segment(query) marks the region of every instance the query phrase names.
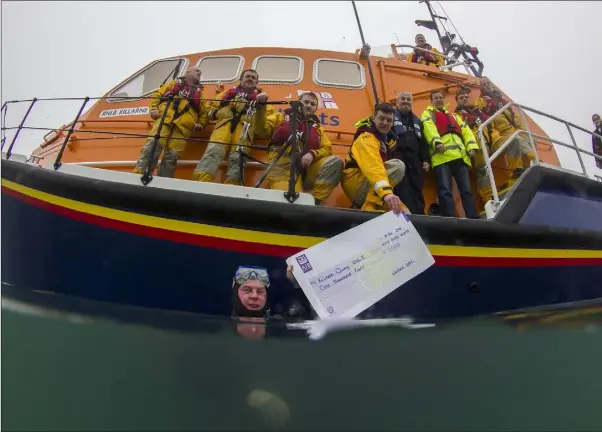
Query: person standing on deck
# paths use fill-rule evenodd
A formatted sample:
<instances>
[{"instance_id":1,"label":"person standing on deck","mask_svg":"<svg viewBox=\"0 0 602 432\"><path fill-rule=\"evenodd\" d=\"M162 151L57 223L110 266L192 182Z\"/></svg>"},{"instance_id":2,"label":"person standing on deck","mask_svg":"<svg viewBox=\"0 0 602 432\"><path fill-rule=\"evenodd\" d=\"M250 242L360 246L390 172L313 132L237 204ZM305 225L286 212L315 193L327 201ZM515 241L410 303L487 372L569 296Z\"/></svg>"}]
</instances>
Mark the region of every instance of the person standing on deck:
<instances>
[{"instance_id":1,"label":"person standing on deck","mask_svg":"<svg viewBox=\"0 0 602 432\"><path fill-rule=\"evenodd\" d=\"M484 156L480 146L479 138L477 132L481 124L486 121L489 117L479 108L470 103L470 89L459 91L456 95L457 106L455 111L471 129L479 147L474 159L478 191L484 204L493 199L490 181L487 172ZM498 131L494 128L493 123L489 123L483 131L483 133L489 156L491 156L494 148L499 148L502 139Z\"/></svg>"},{"instance_id":2,"label":"person standing on deck","mask_svg":"<svg viewBox=\"0 0 602 432\"><path fill-rule=\"evenodd\" d=\"M444 59L442 56L424 51L419 49L414 49L413 53L407 54L406 60L415 63L430 65L440 66L444 66ZM415 37L415 46L426 50L431 51L435 53L439 53L439 51L426 42L425 36L421 34L417 34Z\"/></svg>"},{"instance_id":3,"label":"person standing on deck","mask_svg":"<svg viewBox=\"0 0 602 432\"><path fill-rule=\"evenodd\" d=\"M345 165L342 175L341 185L345 194L352 201L352 208L358 208L369 211L383 211L387 208L392 210L397 214L403 211L410 213L408 209L398 196L393 193L393 189L403 178L405 171L405 165L401 160L392 158L392 152L397 142L397 137L392 129L394 118L394 108L391 104L383 103L376 106L373 115L361 120L356 123L357 130L350 149L345 159Z\"/></svg>"},{"instance_id":4,"label":"person standing on deck","mask_svg":"<svg viewBox=\"0 0 602 432\"><path fill-rule=\"evenodd\" d=\"M332 155L332 145L315 113L318 106L318 98L313 92L307 92L300 95L299 100L299 109L296 128L297 134L298 157L301 170L301 175L297 178L296 191L301 193L301 190L310 191L317 204L328 197L340 181L343 162L340 158ZM292 112L292 107L281 113L273 113L266 115L266 106L262 104L257 108L256 131L257 136L271 136L268 164L276 158L281 147L286 144L290 134L290 124ZM291 163L290 147L284 152L267 177L269 188L286 191L289 186Z\"/></svg>"},{"instance_id":5,"label":"person standing on deck","mask_svg":"<svg viewBox=\"0 0 602 432\"><path fill-rule=\"evenodd\" d=\"M424 215L424 202L423 191L424 173L430 169L430 158L427 144L422 133L422 122L412 111L413 95L408 92L400 92L397 97L393 130L397 136L397 143L393 153L393 157L402 161L405 166L405 175L399 184L394 187L394 192L407 206L412 213Z\"/></svg>"},{"instance_id":6,"label":"person standing on deck","mask_svg":"<svg viewBox=\"0 0 602 432\"><path fill-rule=\"evenodd\" d=\"M155 169L161 152L165 149L160 165L158 175L162 177L174 177L175 169L180 156L186 145L186 138L190 137L193 131L198 131L204 128L208 122L207 111L207 106L202 100L203 87L199 84L202 73L200 68L192 67L185 72L184 76L168 82L153 93L149 108L151 118L155 121L149 135L151 135L142 148L141 153L133 172L140 174L144 173L150 159L152 159L151 173ZM174 97L168 108L156 147L154 156L150 156L155 136L159 127L161 118L167 104L167 99L170 95Z\"/></svg>"},{"instance_id":7,"label":"person standing on deck","mask_svg":"<svg viewBox=\"0 0 602 432\"><path fill-rule=\"evenodd\" d=\"M435 90L431 92L430 97L431 104L421 115L425 138L430 147L431 159L438 189L438 198L442 216L455 217L453 196L452 195L451 180L453 175L459 190L465 213L468 218L477 219L478 215L474 198L471 189L468 170L471 166L471 160L478 148L474 135L466 123L458 115L448 112L442 91Z\"/></svg>"},{"instance_id":8,"label":"person standing on deck","mask_svg":"<svg viewBox=\"0 0 602 432\"><path fill-rule=\"evenodd\" d=\"M535 156L534 151L528 141L518 135L513 141L505 150L507 157L509 168L509 176L506 189L499 192L502 194L509 190L524 171L523 156L526 156L530 162L535 162ZM490 117L509 102L503 98L501 93L488 78L484 77L480 79L481 94L476 102L476 106L482 110ZM499 132L501 139L495 143L491 150L492 153L505 143L510 136L514 134L517 130L526 130L524 125L517 114L515 114L512 108L509 108L494 119L492 123L494 128Z\"/></svg>"},{"instance_id":9,"label":"person standing on deck","mask_svg":"<svg viewBox=\"0 0 602 432\"><path fill-rule=\"evenodd\" d=\"M592 152L602 157L602 139L592 135ZM591 117L596 129L592 132L598 135L602 136L602 123L601 118L599 114L595 114ZM596 157L595 161L598 168L602 169L602 160L597 158Z\"/></svg>"},{"instance_id":10,"label":"person standing on deck","mask_svg":"<svg viewBox=\"0 0 602 432\"><path fill-rule=\"evenodd\" d=\"M209 118L217 121L204 154L193 172L193 178L204 183L213 181L219 165L229 150L226 184L242 185L242 180L239 165L240 152L234 150L236 145L246 146L252 143L254 134L255 119L251 109L251 102L266 102L269 96L257 87L259 77L257 72L251 68L242 72L239 85L221 93L215 97L216 101L210 103Z\"/></svg>"}]
</instances>

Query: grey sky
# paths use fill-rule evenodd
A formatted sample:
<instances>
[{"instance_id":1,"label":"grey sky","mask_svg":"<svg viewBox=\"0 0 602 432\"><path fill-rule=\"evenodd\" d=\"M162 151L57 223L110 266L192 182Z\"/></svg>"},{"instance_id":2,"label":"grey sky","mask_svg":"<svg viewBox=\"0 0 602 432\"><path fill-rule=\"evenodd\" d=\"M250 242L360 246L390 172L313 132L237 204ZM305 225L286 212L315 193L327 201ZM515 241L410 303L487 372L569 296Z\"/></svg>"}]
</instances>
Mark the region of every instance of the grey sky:
<instances>
[{"instance_id":1,"label":"grey sky","mask_svg":"<svg viewBox=\"0 0 602 432\"><path fill-rule=\"evenodd\" d=\"M54 2L20 2L2 1L2 101L38 97L69 97L100 96L132 73L158 58L232 47L257 46L280 46L352 51L362 46L350 2ZM602 55L600 51L602 2L488 2L441 2L467 43L479 47L486 74L515 101L565 119L592 131L591 114L602 113L602 79ZM438 48L435 32L415 26L414 19L429 19L426 6L415 1L370 2L356 2L368 44L375 48L396 42L395 32L402 43L412 44L414 36L419 30ZM42 102L34 111L27 124L46 127L57 127L70 121L78 110L78 102ZM567 142L571 141L565 127L534 115L534 119L551 137ZM37 144L25 141L41 134L23 131L16 152L29 154ZM572 152L556 147L564 167L578 168L577 159ZM15 126L27 108L24 104L21 108L10 107L7 123ZM576 130L575 137L583 148L591 150L591 137ZM586 165L589 175L597 172L593 160L588 158ZM179 16L184 16L186 24L178 24L175 31L169 29L169 23L176 23Z\"/></svg>"}]
</instances>

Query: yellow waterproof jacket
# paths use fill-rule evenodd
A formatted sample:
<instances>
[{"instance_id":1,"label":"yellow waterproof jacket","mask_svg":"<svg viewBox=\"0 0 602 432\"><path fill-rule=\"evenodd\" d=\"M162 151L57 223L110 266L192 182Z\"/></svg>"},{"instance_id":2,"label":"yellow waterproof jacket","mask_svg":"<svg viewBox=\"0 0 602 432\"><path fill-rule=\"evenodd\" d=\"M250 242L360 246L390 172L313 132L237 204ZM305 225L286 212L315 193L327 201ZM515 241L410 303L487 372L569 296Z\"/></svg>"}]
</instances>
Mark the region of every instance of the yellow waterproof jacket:
<instances>
[{"instance_id":1,"label":"yellow waterproof jacket","mask_svg":"<svg viewBox=\"0 0 602 432\"><path fill-rule=\"evenodd\" d=\"M206 102L201 99L200 108L200 113L193 109L187 99L183 97L175 97L172 101L165 117L164 124L174 124L186 135L190 134L197 123L204 128L208 122L208 108ZM149 111L158 110L162 115L168 101L160 99L176 84L176 80L171 80L162 86L152 94L152 100L150 98ZM176 106L178 115L174 120L175 110ZM204 97L201 90L201 98Z\"/></svg>"},{"instance_id":2,"label":"yellow waterproof jacket","mask_svg":"<svg viewBox=\"0 0 602 432\"><path fill-rule=\"evenodd\" d=\"M271 137L274 133L285 121L285 114L282 112L274 112L274 109L270 106L266 109L258 108L256 122L256 132L258 136L267 137ZM319 149L317 150L310 150L314 157L314 162L321 159L332 155L332 145L330 140L327 136L322 125L317 121L317 131L320 138ZM289 148L285 154L291 153Z\"/></svg>"},{"instance_id":3,"label":"yellow waterproof jacket","mask_svg":"<svg viewBox=\"0 0 602 432\"><path fill-rule=\"evenodd\" d=\"M435 114L436 108L432 106L428 106L426 110L422 113L421 119L423 123L423 132L428 145L431 156L431 164L433 168L439 165L461 158L470 168L472 165L468 152L472 150L479 150L474 134L466 123L462 119L459 115L452 113L461 129L462 134L462 138L456 134L450 133L440 136L435 121ZM445 149L445 153L440 153L435 150L438 143L442 143ZM450 113L445 105L442 112Z\"/></svg>"},{"instance_id":4,"label":"yellow waterproof jacket","mask_svg":"<svg viewBox=\"0 0 602 432\"><path fill-rule=\"evenodd\" d=\"M505 111L494 119L492 123L495 129L497 129L502 139L505 140L517 130L520 129L525 130L525 127L520 118L520 116L515 114L511 107ZM490 101L486 99L486 95L481 94L481 95L477 100L475 105L491 116L500 108L492 108Z\"/></svg>"},{"instance_id":5,"label":"yellow waterproof jacket","mask_svg":"<svg viewBox=\"0 0 602 432\"><path fill-rule=\"evenodd\" d=\"M386 136L386 142L381 140L377 135L381 135L376 131L372 119L372 115L357 122L355 125L362 133L357 134L345 159L345 171L358 168L367 179L379 198L382 198L387 195L393 193L388 177L381 153L386 154L393 150L397 142L397 138L393 132Z\"/></svg>"},{"instance_id":6,"label":"yellow waterproof jacket","mask_svg":"<svg viewBox=\"0 0 602 432\"><path fill-rule=\"evenodd\" d=\"M228 104L220 108L221 100L230 89L226 89L212 98L213 100L209 102L209 118L216 120L215 130L234 119L234 113L246 112L249 103L246 99L237 97L233 98ZM240 117L239 123L252 120L248 115L245 114ZM237 86L232 87L236 88Z\"/></svg>"},{"instance_id":7,"label":"yellow waterproof jacket","mask_svg":"<svg viewBox=\"0 0 602 432\"><path fill-rule=\"evenodd\" d=\"M439 54L433 54L434 58L435 56L436 63L434 63L438 66L443 66L445 63L445 59L441 56L439 51L435 48L430 46L429 50ZM415 63L423 64L427 64L427 62L423 59L425 58L420 57L420 54L427 54L423 51L418 50L419 58L417 62ZM414 51L406 56L406 60L412 62L412 57L413 59Z\"/></svg>"}]
</instances>

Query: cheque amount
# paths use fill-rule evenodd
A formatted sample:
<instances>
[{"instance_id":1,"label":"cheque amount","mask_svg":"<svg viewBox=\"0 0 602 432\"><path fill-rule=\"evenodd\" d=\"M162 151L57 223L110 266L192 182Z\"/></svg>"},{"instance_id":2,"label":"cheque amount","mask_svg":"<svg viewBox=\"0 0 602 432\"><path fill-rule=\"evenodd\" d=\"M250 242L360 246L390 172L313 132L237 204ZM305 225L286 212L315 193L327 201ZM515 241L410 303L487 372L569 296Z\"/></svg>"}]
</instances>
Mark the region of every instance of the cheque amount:
<instances>
[{"instance_id":1,"label":"cheque amount","mask_svg":"<svg viewBox=\"0 0 602 432\"><path fill-rule=\"evenodd\" d=\"M413 264L413 260L408 261L401 265L394 259L389 259L392 253L400 250L402 246L402 238L411 231L407 229L397 228L396 230L390 231L379 237L373 246L359 254L340 262L335 266L321 272L315 277L309 279L310 284L320 298L329 297L333 291L338 291L337 286L355 286L372 291L378 288L384 279L396 274Z\"/></svg>"}]
</instances>

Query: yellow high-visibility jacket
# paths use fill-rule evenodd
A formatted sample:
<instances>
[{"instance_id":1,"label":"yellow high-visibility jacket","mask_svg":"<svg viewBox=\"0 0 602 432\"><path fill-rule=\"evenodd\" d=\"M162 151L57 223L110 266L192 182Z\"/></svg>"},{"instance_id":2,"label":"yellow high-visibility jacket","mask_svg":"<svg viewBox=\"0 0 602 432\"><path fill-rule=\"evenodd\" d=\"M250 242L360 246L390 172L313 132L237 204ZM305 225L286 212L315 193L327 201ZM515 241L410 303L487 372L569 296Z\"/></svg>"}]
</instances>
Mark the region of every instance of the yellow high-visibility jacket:
<instances>
[{"instance_id":1,"label":"yellow high-visibility jacket","mask_svg":"<svg viewBox=\"0 0 602 432\"><path fill-rule=\"evenodd\" d=\"M200 113L193 109L188 100L183 97L175 97L171 102L163 124L173 124L177 126L185 136L189 136L197 122L204 128L208 122L208 107L205 101L201 100L200 105ZM176 83L176 80L171 80L162 86L152 94L149 105L149 111L157 110L162 114L167 104L167 100L160 100ZM178 113L183 113L174 120L175 110L176 105ZM204 96L201 90L201 98Z\"/></svg>"},{"instance_id":2,"label":"yellow high-visibility jacket","mask_svg":"<svg viewBox=\"0 0 602 432\"><path fill-rule=\"evenodd\" d=\"M257 109L256 129L257 136L267 137L271 137L274 133L285 121L285 112L275 112L271 106L267 109ZM310 151L314 157L314 162L321 159L332 155L332 144L325 132L323 127L316 117L317 131L320 138L319 149ZM290 148L288 148L285 154L290 153ZM270 112L269 116L266 112Z\"/></svg>"},{"instance_id":3,"label":"yellow high-visibility jacket","mask_svg":"<svg viewBox=\"0 0 602 432\"><path fill-rule=\"evenodd\" d=\"M470 167L472 166L470 158L468 154L469 150L480 150L475 138L470 128L462 119L459 115L452 113L461 129L462 137L450 132L440 137L435 121L435 111L438 109L432 106L428 106L426 110L422 113L421 119L423 123L423 132L429 148L431 156L431 164L433 168L439 165L461 158ZM436 151L436 145L441 142L446 150L443 154ZM443 108L442 112L449 113L447 105Z\"/></svg>"},{"instance_id":4,"label":"yellow high-visibility jacket","mask_svg":"<svg viewBox=\"0 0 602 432\"><path fill-rule=\"evenodd\" d=\"M344 171L359 169L367 179L379 198L383 198L387 195L393 193L388 177L381 153L388 153L396 146L397 140L394 133L388 135L386 142L382 141L372 132L366 130L355 139L345 159L345 167ZM355 124L356 128L373 128L372 116L360 120Z\"/></svg>"}]
</instances>

